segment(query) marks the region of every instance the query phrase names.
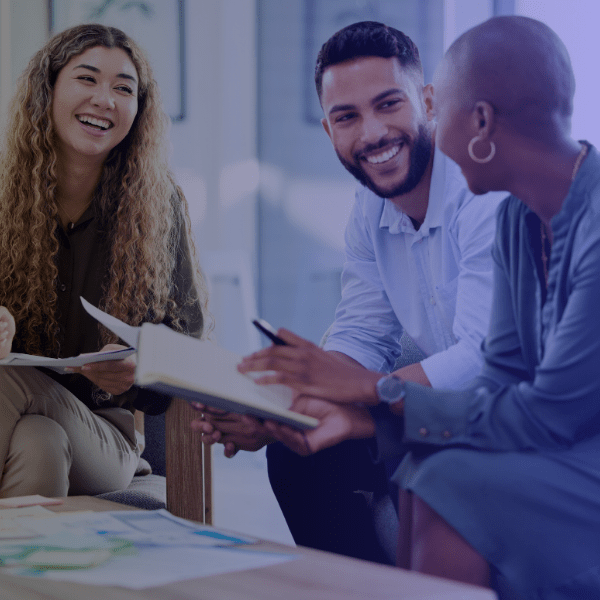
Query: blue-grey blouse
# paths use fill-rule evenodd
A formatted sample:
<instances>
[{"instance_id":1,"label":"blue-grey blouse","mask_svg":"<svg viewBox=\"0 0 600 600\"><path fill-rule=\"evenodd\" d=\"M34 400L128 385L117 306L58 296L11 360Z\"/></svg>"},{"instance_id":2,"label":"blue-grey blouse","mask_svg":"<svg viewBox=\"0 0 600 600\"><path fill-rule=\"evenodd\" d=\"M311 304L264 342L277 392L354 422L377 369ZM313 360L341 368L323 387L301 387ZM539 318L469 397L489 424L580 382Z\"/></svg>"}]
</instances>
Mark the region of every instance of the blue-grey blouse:
<instances>
[{"instance_id":1,"label":"blue-grey blouse","mask_svg":"<svg viewBox=\"0 0 600 600\"><path fill-rule=\"evenodd\" d=\"M412 448L396 473L395 480L423 498L467 539L525 598L588 598L600 598L600 155L592 145L559 211L550 222L553 235L547 291L544 283L540 219L513 195L499 206L494 250L494 292L489 333L482 346L485 361L481 374L463 391L436 390L407 383L404 418L397 417L381 406L374 410L379 454L383 458L397 456Z\"/></svg>"}]
</instances>

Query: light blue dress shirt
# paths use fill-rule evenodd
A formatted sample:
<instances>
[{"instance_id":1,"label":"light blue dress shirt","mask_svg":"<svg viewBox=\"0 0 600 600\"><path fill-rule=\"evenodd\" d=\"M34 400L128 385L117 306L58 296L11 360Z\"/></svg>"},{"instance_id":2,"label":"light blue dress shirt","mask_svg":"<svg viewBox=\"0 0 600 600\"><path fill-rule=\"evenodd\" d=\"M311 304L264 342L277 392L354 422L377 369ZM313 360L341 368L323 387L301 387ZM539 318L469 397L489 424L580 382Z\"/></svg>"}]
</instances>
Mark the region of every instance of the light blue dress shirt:
<instances>
[{"instance_id":1,"label":"light blue dress shirt","mask_svg":"<svg viewBox=\"0 0 600 600\"><path fill-rule=\"evenodd\" d=\"M390 201L380 198L362 185L357 189L355 203L346 231L346 257L342 277L342 299L336 311L335 321L324 347L346 354L367 368L388 373L401 352L400 339L404 329L427 358L420 363L433 387L455 388L477 375L482 365L480 346L488 327L492 293L492 272L491 245L494 237L496 208L507 193L498 193L476 196L469 191L458 166L438 150L435 150L427 213L422 226L416 232L409 217Z\"/></svg>"}]
</instances>

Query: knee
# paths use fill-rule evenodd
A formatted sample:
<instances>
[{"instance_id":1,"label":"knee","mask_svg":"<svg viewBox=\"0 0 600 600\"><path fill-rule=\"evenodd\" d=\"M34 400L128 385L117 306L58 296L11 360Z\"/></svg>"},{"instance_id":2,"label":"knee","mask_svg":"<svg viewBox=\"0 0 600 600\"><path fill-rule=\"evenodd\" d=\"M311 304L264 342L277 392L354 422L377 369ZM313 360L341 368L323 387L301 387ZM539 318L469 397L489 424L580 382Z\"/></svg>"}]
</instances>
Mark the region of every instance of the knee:
<instances>
[{"instance_id":1,"label":"knee","mask_svg":"<svg viewBox=\"0 0 600 600\"><path fill-rule=\"evenodd\" d=\"M9 454L22 457L29 464L31 469L42 470L52 469L55 464L71 464L71 449L69 440L63 427L52 419L39 415L26 415L21 418L15 428L11 441Z\"/></svg>"},{"instance_id":2,"label":"knee","mask_svg":"<svg viewBox=\"0 0 600 600\"><path fill-rule=\"evenodd\" d=\"M68 490L68 477L72 460L70 443L66 433L60 425L51 419L40 415L25 415L17 422L12 436L2 478L1 495L24 495L34 493L52 496L66 495Z\"/></svg>"},{"instance_id":3,"label":"knee","mask_svg":"<svg viewBox=\"0 0 600 600\"><path fill-rule=\"evenodd\" d=\"M268 445L266 449L266 454L268 475L272 485L277 483L288 474L293 467L291 463L294 461L294 456L291 450L290 450L280 442L276 442Z\"/></svg>"}]
</instances>

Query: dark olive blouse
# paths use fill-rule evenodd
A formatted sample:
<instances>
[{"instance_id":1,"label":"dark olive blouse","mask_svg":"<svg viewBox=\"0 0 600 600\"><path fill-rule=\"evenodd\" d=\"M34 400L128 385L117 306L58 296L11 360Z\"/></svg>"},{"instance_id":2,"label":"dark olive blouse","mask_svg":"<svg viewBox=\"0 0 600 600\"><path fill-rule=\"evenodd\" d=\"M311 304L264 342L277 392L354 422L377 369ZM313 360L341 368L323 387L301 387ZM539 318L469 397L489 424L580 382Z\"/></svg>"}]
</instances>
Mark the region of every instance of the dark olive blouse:
<instances>
[{"instance_id":1,"label":"dark olive blouse","mask_svg":"<svg viewBox=\"0 0 600 600\"><path fill-rule=\"evenodd\" d=\"M58 233L60 246L57 258L58 276L57 286L58 300L57 315L59 326L58 337L60 344L60 357L66 357L101 350L102 344L98 322L85 311L80 300L80 295L95 306L99 305L103 295L103 288L108 276L110 246L99 219L91 206L73 227L66 230L59 228ZM185 306L182 320L185 334L200 338L203 327L203 318L201 307L193 288L193 270L184 220L180 217L178 227L177 257L173 282L173 293L181 305ZM138 409L151 414L157 414L167 409L170 399L164 395L134 387L126 393L112 398L110 403L131 410ZM95 386L86 378L78 374L62 375L43 369L46 373L70 391L90 409L99 408L98 399L94 395ZM18 328L13 349L18 352ZM192 293L195 300L192 304L185 301Z\"/></svg>"}]
</instances>

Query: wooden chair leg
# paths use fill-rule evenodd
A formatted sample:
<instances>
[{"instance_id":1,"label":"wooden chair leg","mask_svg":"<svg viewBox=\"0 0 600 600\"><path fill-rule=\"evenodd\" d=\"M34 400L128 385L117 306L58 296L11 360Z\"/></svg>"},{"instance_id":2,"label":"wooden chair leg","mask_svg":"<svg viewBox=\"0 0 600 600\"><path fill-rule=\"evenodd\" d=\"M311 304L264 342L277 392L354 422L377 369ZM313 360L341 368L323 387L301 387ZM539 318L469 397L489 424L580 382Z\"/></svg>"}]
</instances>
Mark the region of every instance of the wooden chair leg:
<instances>
[{"instance_id":1,"label":"wooden chair leg","mask_svg":"<svg viewBox=\"0 0 600 600\"><path fill-rule=\"evenodd\" d=\"M165 422L167 509L176 516L212 525L212 511L211 450L202 444L199 435L191 430L190 423L198 414L182 399L174 399L166 413Z\"/></svg>"},{"instance_id":2,"label":"wooden chair leg","mask_svg":"<svg viewBox=\"0 0 600 600\"><path fill-rule=\"evenodd\" d=\"M143 453L145 446L145 431L144 420L145 416L143 412L136 410L134 413L135 427L140 453Z\"/></svg>"}]
</instances>

